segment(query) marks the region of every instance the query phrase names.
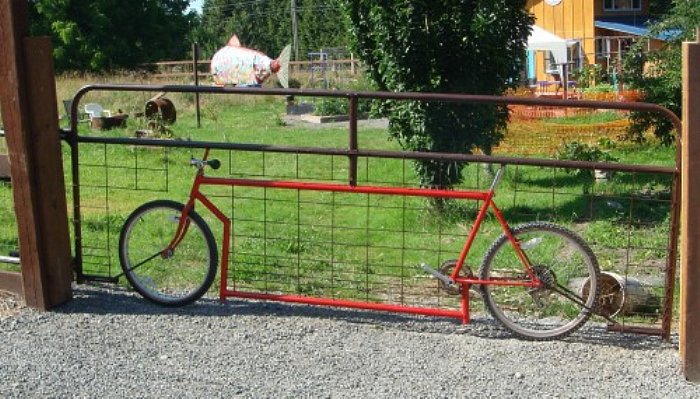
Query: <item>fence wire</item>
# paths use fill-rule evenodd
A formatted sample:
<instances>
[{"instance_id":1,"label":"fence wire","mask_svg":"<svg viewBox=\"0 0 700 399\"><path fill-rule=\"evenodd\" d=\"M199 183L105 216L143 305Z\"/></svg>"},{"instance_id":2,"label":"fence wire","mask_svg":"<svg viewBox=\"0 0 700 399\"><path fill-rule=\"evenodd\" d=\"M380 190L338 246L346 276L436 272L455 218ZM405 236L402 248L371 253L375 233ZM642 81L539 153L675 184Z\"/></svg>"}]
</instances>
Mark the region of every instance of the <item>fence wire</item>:
<instances>
[{"instance_id":1,"label":"fence wire","mask_svg":"<svg viewBox=\"0 0 700 399\"><path fill-rule=\"evenodd\" d=\"M459 307L459 299L440 289L438 283L418 268L424 262L435 268L458 256L476 212L477 203L453 200L444 202L422 198L241 187L207 187L202 190L232 221L231 259L228 265L229 286L242 291L297 294L417 306ZM532 221L550 221L562 224L579 233L591 244L605 274L604 299L617 321L655 327L661 322L666 290L664 281L667 265L672 175L620 172L597 179L579 171L535 166L509 165L495 199L511 225ZM117 247L120 227L130 212L140 204L157 198L185 202L195 173L187 164L191 156L201 156L201 149L167 148L81 143L80 180L83 241L83 273L107 277L120 275ZM226 167L218 171L206 171L210 176L333 182L347 183L347 157L276 153L261 151L213 150L212 157L220 159ZM413 161L402 159L359 158L358 185L418 187ZM493 217L486 221L466 263L477 274L483 253L502 231ZM494 165L471 163L465 167L459 189L487 189L493 176ZM200 209L220 244L222 231L216 218ZM478 312L482 305L475 300L473 310ZM209 295L217 295L215 286Z\"/></svg>"},{"instance_id":2,"label":"fence wire","mask_svg":"<svg viewBox=\"0 0 700 399\"><path fill-rule=\"evenodd\" d=\"M12 194L12 187L8 170L0 167L0 270L9 271L19 271L19 267L16 262L19 255L19 251L17 222L14 209L14 202ZM7 147L5 143L4 130L0 129L0 157L7 157ZM0 162L4 162L1 158Z\"/></svg>"}]
</instances>

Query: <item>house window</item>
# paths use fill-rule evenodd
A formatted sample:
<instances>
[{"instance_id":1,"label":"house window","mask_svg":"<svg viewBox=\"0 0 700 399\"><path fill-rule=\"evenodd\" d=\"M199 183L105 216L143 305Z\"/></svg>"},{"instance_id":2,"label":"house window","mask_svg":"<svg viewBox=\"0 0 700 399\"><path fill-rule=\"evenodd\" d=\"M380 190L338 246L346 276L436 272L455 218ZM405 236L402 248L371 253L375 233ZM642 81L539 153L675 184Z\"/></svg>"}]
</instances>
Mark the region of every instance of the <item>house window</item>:
<instances>
[{"instance_id":1,"label":"house window","mask_svg":"<svg viewBox=\"0 0 700 399\"><path fill-rule=\"evenodd\" d=\"M575 44L568 46L568 53L569 67L574 70L580 69L582 66L582 51L581 44L578 40Z\"/></svg>"},{"instance_id":2,"label":"house window","mask_svg":"<svg viewBox=\"0 0 700 399\"><path fill-rule=\"evenodd\" d=\"M610 40L607 38L595 38L595 50L597 59L606 58L610 56Z\"/></svg>"},{"instance_id":3,"label":"house window","mask_svg":"<svg viewBox=\"0 0 700 399\"><path fill-rule=\"evenodd\" d=\"M547 51L546 53L545 51L545 56L544 60L546 68L545 67L545 72L548 74L559 74L559 68L553 55L552 52Z\"/></svg>"},{"instance_id":4,"label":"house window","mask_svg":"<svg viewBox=\"0 0 700 399\"><path fill-rule=\"evenodd\" d=\"M641 11L641 0L604 0L604 11Z\"/></svg>"}]
</instances>

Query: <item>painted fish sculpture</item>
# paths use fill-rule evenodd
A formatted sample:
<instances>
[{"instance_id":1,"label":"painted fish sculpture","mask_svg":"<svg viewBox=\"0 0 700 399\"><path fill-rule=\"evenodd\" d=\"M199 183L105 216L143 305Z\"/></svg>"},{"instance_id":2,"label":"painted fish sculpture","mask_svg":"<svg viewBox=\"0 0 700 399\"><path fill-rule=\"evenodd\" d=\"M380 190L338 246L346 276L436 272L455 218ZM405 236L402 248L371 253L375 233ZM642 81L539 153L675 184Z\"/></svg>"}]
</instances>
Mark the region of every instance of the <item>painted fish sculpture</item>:
<instances>
[{"instance_id":1,"label":"painted fish sculpture","mask_svg":"<svg viewBox=\"0 0 700 399\"><path fill-rule=\"evenodd\" d=\"M216 85L231 85L247 87L258 87L273 74L276 74L280 83L283 87L288 88L288 70L290 55L290 45L285 47L278 59L272 59L259 51L248 48L242 46L237 36L233 35L226 45L215 53L211 61L211 74Z\"/></svg>"}]
</instances>

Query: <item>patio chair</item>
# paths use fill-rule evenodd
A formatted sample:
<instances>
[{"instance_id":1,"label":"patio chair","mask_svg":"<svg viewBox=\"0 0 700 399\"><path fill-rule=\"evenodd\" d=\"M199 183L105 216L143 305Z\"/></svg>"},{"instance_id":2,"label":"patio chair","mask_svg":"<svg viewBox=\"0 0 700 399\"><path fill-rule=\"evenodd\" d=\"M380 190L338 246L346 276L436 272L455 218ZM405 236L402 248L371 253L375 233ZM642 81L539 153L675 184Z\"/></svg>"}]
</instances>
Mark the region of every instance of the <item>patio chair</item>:
<instances>
[{"instance_id":1,"label":"patio chair","mask_svg":"<svg viewBox=\"0 0 700 399\"><path fill-rule=\"evenodd\" d=\"M111 111L104 109L100 104L94 103L87 103L84 108L86 113L89 115L90 119L106 116L111 118Z\"/></svg>"}]
</instances>

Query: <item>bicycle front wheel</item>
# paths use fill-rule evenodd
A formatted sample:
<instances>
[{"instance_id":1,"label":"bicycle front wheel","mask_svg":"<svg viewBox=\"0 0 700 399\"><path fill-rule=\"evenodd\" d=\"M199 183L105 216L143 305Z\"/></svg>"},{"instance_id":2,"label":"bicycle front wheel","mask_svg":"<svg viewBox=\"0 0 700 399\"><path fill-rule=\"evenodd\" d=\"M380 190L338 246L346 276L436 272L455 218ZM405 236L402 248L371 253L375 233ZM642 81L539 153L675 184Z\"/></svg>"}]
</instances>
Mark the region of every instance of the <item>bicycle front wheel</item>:
<instances>
[{"instance_id":1,"label":"bicycle front wheel","mask_svg":"<svg viewBox=\"0 0 700 399\"><path fill-rule=\"evenodd\" d=\"M589 319L597 303L599 268L595 255L582 238L567 229L550 223L534 222L515 227L510 230L529 261L534 273L543 284L539 288L511 285L481 285L484 303L489 312L509 330L519 337L535 340L546 340L566 337L579 328ZM504 280L526 282L531 280L523 264L507 237L504 233L491 246L485 256L480 269L480 279ZM584 284L591 287L584 292Z\"/></svg>"},{"instance_id":2,"label":"bicycle front wheel","mask_svg":"<svg viewBox=\"0 0 700 399\"><path fill-rule=\"evenodd\" d=\"M119 244L120 263L124 273L133 288L148 300L164 306L181 306L194 302L207 292L211 285L215 276L218 256L215 241L211 232L205 221L192 209L188 214L187 227L182 240L169 251L168 246L174 240L184 206L178 202L159 200L144 204L131 213L122 227Z\"/></svg>"}]
</instances>

